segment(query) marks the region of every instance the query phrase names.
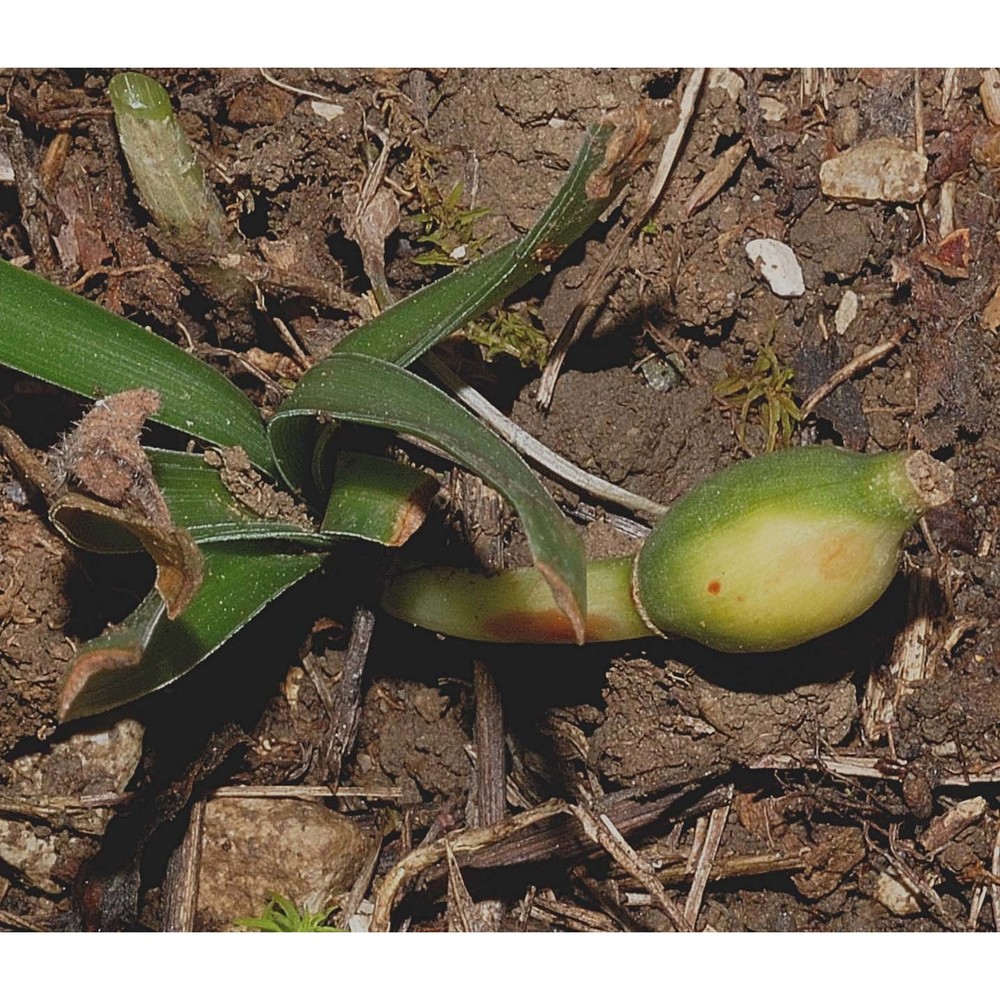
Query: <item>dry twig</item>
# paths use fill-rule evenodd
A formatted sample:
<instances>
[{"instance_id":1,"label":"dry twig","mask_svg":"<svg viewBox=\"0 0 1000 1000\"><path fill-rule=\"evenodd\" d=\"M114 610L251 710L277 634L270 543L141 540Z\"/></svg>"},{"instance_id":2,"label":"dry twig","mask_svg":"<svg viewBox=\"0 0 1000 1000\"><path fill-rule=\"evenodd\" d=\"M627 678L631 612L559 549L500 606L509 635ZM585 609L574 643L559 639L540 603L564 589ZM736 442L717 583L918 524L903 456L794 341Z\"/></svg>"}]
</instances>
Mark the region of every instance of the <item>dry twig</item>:
<instances>
[{"instance_id":1,"label":"dry twig","mask_svg":"<svg viewBox=\"0 0 1000 1000\"><path fill-rule=\"evenodd\" d=\"M831 376L807 398L800 410L803 420L824 399L836 388L860 372L869 368L897 348L909 329L908 324L903 324L898 331L889 338L854 358Z\"/></svg>"},{"instance_id":2,"label":"dry twig","mask_svg":"<svg viewBox=\"0 0 1000 1000\"><path fill-rule=\"evenodd\" d=\"M690 123L705 73L705 69L692 69L681 100L679 121L671 135L667 138L659 164L642 211L632 220L607 253L603 261L588 279L579 298L554 345L541 377L537 400L539 407L546 408L550 405L554 388L567 353L586 325L581 323L585 313L593 306L598 290L619 260L627 244L631 242L641 227L647 220L659 201Z\"/></svg>"},{"instance_id":3,"label":"dry twig","mask_svg":"<svg viewBox=\"0 0 1000 1000\"><path fill-rule=\"evenodd\" d=\"M684 916L692 927L696 927L699 913L701 909L704 894L721 841L730 812L733 786L729 785L728 789L729 801L713 810L708 821L704 838L694 866L694 875L684 909Z\"/></svg>"},{"instance_id":4,"label":"dry twig","mask_svg":"<svg viewBox=\"0 0 1000 1000\"><path fill-rule=\"evenodd\" d=\"M907 622L895 641L893 654L885 672L878 670L872 672L868 679L861 707L861 724L866 737L872 743L876 743L887 732L894 722L900 703L920 682L933 676L935 661L929 654L934 615L934 572L926 568L909 575Z\"/></svg>"},{"instance_id":5,"label":"dry twig","mask_svg":"<svg viewBox=\"0 0 1000 1000\"><path fill-rule=\"evenodd\" d=\"M408 854L390 870L383 880L375 897L370 931L383 932L390 929L392 912L398 895L405 883L432 865L447 857L448 851L475 853L520 831L570 811L564 802L551 800L531 810L517 815L494 827L483 829L467 829L417 848Z\"/></svg>"},{"instance_id":6,"label":"dry twig","mask_svg":"<svg viewBox=\"0 0 1000 1000\"><path fill-rule=\"evenodd\" d=\"M679 931L693 931L694 927L680 907L667 895L654 870L648 863L638 856L606 814L595 815L586 807L579 805L571 805L567 808L579 821L585 833L646 889L656 907L662 911Z\"/></svg>"},{"instance_id":7,"label":"dry twig","mask_svg":"<svg viewBox=\"0 0 1000 1000\"><path fill-rule=\"evenodd\" d=\"M206 801L202 799L193 804L184 838L170 858L164 883L164 913L162 927L163 932L190 932L194 930L199 886Z\"/></svg>"}]
</instances>

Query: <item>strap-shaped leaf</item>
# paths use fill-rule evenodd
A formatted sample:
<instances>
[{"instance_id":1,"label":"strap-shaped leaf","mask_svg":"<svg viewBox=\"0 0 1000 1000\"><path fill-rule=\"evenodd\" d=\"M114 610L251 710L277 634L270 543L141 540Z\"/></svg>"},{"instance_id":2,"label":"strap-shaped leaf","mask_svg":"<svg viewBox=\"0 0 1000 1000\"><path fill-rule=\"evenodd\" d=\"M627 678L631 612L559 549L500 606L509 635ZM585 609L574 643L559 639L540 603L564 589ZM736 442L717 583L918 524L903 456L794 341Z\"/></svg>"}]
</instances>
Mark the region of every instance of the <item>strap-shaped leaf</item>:
<instances>
[{"instance_id":1,"label":"strap-shaped leaf","mask_svg":"<svg viewBox=\"0 0 1000 1000\"><path fill-rule=\"evenodd\" d=\"M322 525L323 530L379 542L390 547L402 546L421 525L425 519L431 501L438 488L436 480L422 472L381 457L341 450L337 456L334 480Z\"/></svg>"},{"instance_id":2,"label":"strap-shaped leaf","mask_svg":"<svg viewBox=\"0 0 1000 1000\"><path fill-rule=\"evenodd\" d=\"M150 419L219 446L242 446L255 466L272 475L276 472L260 416L248 399L218 371L161 337L35 275L0 260L0 363L90 398L98 398L142 386L159 392L161 408Z\"/></svg>"},{"instance_id":3,"label":"strap-shaped leaf","mask_svg":"<svg viewBox=\"0 0 1000 1000\"><path fill-rule=\"evenodd\" d=\"M58 711L62 722L112 709L154 691L183 675L212 653L276 597L322 564L322 553L288 553L275 541L204 545L204 582L181 616L170 621L158 592L153 591L122 625L81 646L64 681Z\"/></svg>"},{"instance_id":4,"label":"strap-shaped leaf","mask_svg":"<svg viewBox=\"0 0 1000 1000\"><path fill-rule=\"evenodd\" d=\"M423 521L437 483L433 478L421 472L378 457L342 451L337 458L337 477L321 529L290 521L260 518L238 501L225 486L217 469L209 466L200 455L147 448L154 474L175 524L184 527L198 543L262 539L283 540L321 551L327 550L341 538L361 539L392 547L402 545Z\"/></svg>"},{"instance_id":5,"label":"strap-shaped leaf","mask_svg":"<svg viewBox=\"0 0 1000 1000\"><path fill-rule=\"evenodd\" d=\"M405 367L470 320L497 305L549 266L599 218L643 161L655 128L646 111L641 108L607 117L587 131L583 145L558 193L529 233L405 298L347 336L333 352L374 355ZM281 476L298 492L314 502L315 490L311 475L312 440L306 420L299 419L293 434L288 414L301 408L299 399L310 391L311 382L324 379L331 358L310 368L278 413L289 420L281 434L271 436Z\"/></svg>"},{"instance_id":6,"label":"strap-shaped leaf","mask_svg":"<svg viewBox=\"0 0 1000 1000\"><path fill-rule=\"evenodd\" d=\"M436 387L408 371L377 358L338 352L323 365L322 370L295 394L296 408L282 407L269 427L278 454L287 422L293 434L302 416L324 414L342 420L374 425L417 436L447 453L451 458L475 472L507 498L519 513L536 565L552 589L557 605L571 622L576 637L582 642L586 603L585 562L579 537L526 463L508 445L478 422L469 412Z\"/></svg>"},{"instance_id":7,"label":"strap-shaped leaf","mask_svg":"<svg viewBox=\"0 0 1000 1000\"><path fill-rule=\"evenodd\" d=\"M654 127L643 109L607 117L588 129L584 142L558 193L529 233L407 297L349 335L337 346L337 351L376 356L406 366L471 319L498 304L550 265L601 216L645 157L645 152Z\"/></svg>"}]
</instances>

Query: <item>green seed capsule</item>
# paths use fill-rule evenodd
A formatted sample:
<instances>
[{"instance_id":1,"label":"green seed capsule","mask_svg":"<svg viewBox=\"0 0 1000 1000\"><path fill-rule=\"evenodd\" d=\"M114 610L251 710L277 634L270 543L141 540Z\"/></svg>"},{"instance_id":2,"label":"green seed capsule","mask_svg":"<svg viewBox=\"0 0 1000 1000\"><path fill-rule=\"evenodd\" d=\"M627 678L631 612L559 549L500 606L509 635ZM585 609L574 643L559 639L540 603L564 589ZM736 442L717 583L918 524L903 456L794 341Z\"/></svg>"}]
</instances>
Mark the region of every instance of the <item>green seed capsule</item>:
<instances>
[{"instance_id":1,"label":"green seed capsule","mask_svg":"<svg viewBox=\"0 0 1000 1000\"><path fill-rule=\"evenodd\" d=\"M648 538L633 566L633 596L642 617L651 628L665 635L684 636L721 651L773 651L792 647L846 624L868 609L883 593L896 572L903 535L923 513L951 498L952 471L922 452L861 455L830 447L817 446L788 450L739 463L708 479L672 507Z\"/></svg>"}]
</instances>

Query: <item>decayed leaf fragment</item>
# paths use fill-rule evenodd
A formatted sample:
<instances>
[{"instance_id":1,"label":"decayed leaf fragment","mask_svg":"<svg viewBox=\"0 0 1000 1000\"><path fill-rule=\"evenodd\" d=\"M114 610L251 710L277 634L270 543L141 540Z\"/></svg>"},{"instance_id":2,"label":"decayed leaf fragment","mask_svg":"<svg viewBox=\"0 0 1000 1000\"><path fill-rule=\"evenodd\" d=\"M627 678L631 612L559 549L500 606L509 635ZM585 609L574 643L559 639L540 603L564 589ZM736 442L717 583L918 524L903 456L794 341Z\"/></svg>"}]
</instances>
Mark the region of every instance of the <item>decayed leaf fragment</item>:
<instances>
[{"instance_id":1,"label":"decayed leaf fragment","mask_svg":"<svg viewBox=\"0 0 1000 1000\"><path fill-rule=\"evenodd\" d=\"M587 197L593 200L601 200L606 198L641 166L645 159L649 145L656 137L663 124L652 117L646 106L638 106L634 108L620 109L609 113L601 122L615 125L615 131L607 145L603 162L587 179L585 187Z\"/></svg>"},{"instance_id":2,"label":"decayed leaf fragment","mask_svg":"<svg viewBox=\"0 0 1000 1000\"><path fill-rule=\"evenodd\" d=\"M824 162L820 169L820 181L823 194L829 197L843 200L899 202L909 204L919 202L926 192L927 158L894 138L880 138L859 144Z\"/></svg>"},{"instance_id":3,"label":"decayed leaf fragment","mask_svg":"<svg viewBox=\"0 0 1000 1000\"><path fill-rule=\"evenodd\" d=\"M954 231L932 247L924 247L919 254L919 259L924 266L937 271L950 278L968 278L971 253L970 229L964 228Z\"/></svg>"},{"instance_id":4,"label":"decayed leaf fragment","mask_svg":"<svg viewBox=\"0 0 1000 1000\"><path fill-rule=\"evenodd\" d=\"M138 441L145 419L159 409L159 395L154 391L139 387L98 400L49 457L58 488L62 491L49 508L52 523L69 541L85 549L107 552L146 550L157 565L156 587L166 604L168 617L173 620L185 610L202 582L203 566L200 550L185 530L174 525L168 508L156 482L150 461Z\"/></svg>"}]
</instances>

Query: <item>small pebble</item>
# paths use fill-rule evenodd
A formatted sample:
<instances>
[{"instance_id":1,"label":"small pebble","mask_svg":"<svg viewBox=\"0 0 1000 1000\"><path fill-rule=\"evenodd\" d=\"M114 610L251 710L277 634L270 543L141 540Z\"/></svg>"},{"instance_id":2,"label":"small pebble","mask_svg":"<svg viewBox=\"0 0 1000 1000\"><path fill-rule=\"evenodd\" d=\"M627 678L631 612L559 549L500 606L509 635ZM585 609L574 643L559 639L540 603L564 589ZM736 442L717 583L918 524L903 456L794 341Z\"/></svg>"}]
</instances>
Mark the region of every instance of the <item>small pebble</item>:
<instances>
[{"instance_id":1,"label":"small pebble","mask_svg":"<svg viewBox=\"0 0 1000 1000\"><path fill-rule=\"evenodd\" d=\"M835 313L834 322L837 334L844 334L859 313L859 300L857 294L850 290L846 290Z\"/></svg>"},{"instance_id":2,"label":"small pebble","mask_svg":"<svg viewBox=\"0 0 1000 1000\"><path fill-rule=\"evenodd\" d=\"M820 169L821 188L824 195L835 199L870 202L879 201L913 204L921 201L927 189L926 175L928 167L928 159L895 138L882 138L861 143L824 162Z\"/></svg>"},{"instance_id":3,"label":"small pebble","mask_svg":"<svg viewBox=\"0 0 1000 1000\"><path fill-rule=\"evenodd\" d=\"M309 103L315 114L327 121L331 121L341 116L344 112L344 108L337 104L317 100L313 100Z\"/></svg>"},{"instance_id":4,"label":"small pebble","mask_svg":"<svg viewBox=\"0 0 1000 1000\"><path fill-rule=\"evenodd\" d=\"M755 265L774 293L780 297L790 298L802 296L805 290L802 270L792 249L785 244L773 239L756 239L747 244L746 251L751 263Z\"/></svg>"}]
</instances>

